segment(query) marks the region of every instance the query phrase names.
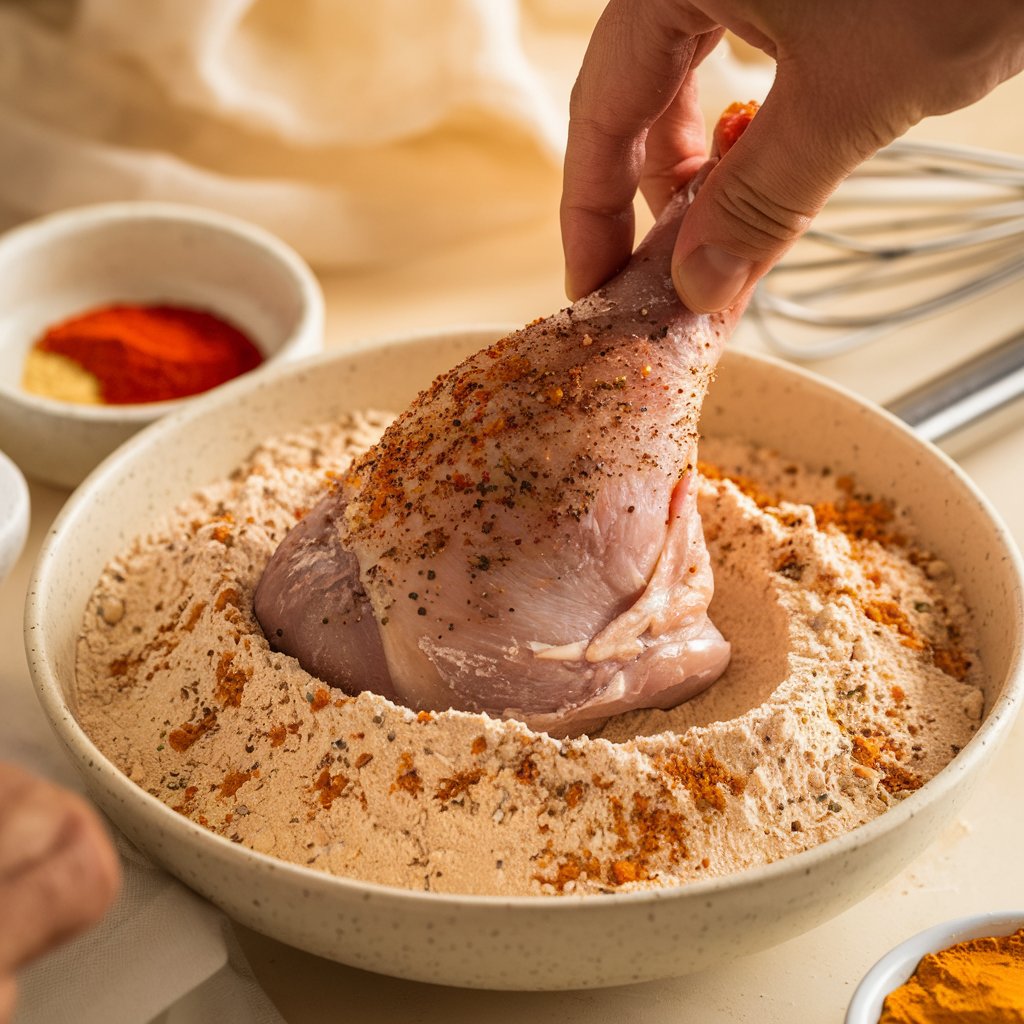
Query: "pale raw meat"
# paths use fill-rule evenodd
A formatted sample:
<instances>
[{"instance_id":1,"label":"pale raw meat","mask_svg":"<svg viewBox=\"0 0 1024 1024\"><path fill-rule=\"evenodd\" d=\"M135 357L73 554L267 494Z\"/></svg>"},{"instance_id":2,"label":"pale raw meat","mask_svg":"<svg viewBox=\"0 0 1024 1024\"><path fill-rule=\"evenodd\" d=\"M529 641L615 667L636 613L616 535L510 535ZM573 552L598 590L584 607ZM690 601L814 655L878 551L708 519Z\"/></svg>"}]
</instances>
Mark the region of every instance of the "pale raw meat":
<instances>
[{"instance_id":1,"label":"pale raw meat","mask_svg":"<svg viewBox=\"0 0 1024 1024\"><path fill-rule=\"evenodd\" d=\"M293 655L313 674L350 693L369 688L414 709L460 709L522 719L532 727L558 734L590 732L610 716L635 708L675 706L712 684L729 662L729 646L706 615L714 584L697 507L696 452L698 415L720 351L738 313L696 316L681 305L670 279L668 258L687 199L678 195L624 270L604 288L551 318L539 320L471 357L431 384L322 503L291 532L269 563L256 593L256 615L275 648Z\"/></svg>"}]
</instances>

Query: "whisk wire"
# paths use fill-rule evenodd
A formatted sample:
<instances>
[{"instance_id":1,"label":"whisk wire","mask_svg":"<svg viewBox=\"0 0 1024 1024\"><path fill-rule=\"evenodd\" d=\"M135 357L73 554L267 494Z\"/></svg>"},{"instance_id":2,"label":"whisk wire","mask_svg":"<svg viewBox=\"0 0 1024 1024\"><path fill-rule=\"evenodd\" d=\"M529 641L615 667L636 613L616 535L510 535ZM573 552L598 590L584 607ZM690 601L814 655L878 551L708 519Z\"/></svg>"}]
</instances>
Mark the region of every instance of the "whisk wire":
<instances>
[{"instance_id":1,"label":"whisk wire","mask_svg":"<svg viewBox=\"0 0 1024 1024\"><path fill-rule=\"evenodd\" d=\"M869 344L902 325L916 322L1002 287L1024 275L1024 160L1007 154L947 145L900 141L883 150L848 180L825 209L820 222L759 286L752 304L752 317L769 345L786 356L806 360L826 358ZM906 290L895 305L875 304L869 309L842 310L840 302L873 292L897 291ZM785 324L819 329L824 335L795 343L783 330ZM927 281L934 283L931 295L905 289L907 285ZM898 208L895 216L861 216L862 212ZM846 222L835 223L837 214L846 214Z\"/></svg>"},{"instance_id":2,"label":"whisk wire","mask_svg":"<svg viewBox=\"0 0 1024 1024\"><path fill-rule=\"evenodd\" d=\"M929 260L917 260L914 253L904 253L890 257L882 264L879 260L863 255L837 258L807 265L807 270L845 270L842 275L830 274L826 283L803 288L795 288L783 296L766 295L764 301L771 305L778 299L812 308L839 297L870 291L879 292L922 280L938 280L941 276L966 268L977 270L1002 258L1020 254L1022 248L1015 238L1009 238L980 252L975 249L950 253L935 253Z\"/></svg>"}]
</instances>

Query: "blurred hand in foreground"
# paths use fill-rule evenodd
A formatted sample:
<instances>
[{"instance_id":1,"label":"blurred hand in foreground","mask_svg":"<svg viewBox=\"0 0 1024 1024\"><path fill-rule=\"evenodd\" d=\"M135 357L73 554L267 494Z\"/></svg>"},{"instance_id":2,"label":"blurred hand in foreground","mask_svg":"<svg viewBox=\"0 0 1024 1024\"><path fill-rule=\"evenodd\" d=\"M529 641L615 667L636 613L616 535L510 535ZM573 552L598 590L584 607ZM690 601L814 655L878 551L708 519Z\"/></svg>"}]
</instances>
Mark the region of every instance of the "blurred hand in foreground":
<instances>
[{"instance_id":1,"label":"blurred hand in foreground","mask_svg":"<svg viewBox=\"0 0 1024 1024\"><path fill-rule=\"evenodd\" d=\"M6 1024L12 1016L16 992L15 972L24 964L99 920L115 895L120 878L118 858L96 814L81 798L13 765L0 763L0 1024Z\"/></svg>"},{"instance_id":2,"label":"blurred hand in foreground","mask_svg":"<svg viewBox=\"0 0 1024 1024\"><path fill-rule=\"evenodd\" d=\"M698 102L695 69L728 30L777 60L776 78L763 107L743 136L709 175L683 221L671 263L680 298L695 312L717 311L732 305L777 261L806 228L834 190L856 166L926 116L945 113L973 103L1024 67L1024 1L988 0L967 5L960 0L857 0L842 4L798 0L611 0L595 29L572 95L561 213L567 292L573 300L597 288L627 262L634 242L633 200L638 186L656 215L707 158L705 129Z\"/></svg>"}]
</instances>

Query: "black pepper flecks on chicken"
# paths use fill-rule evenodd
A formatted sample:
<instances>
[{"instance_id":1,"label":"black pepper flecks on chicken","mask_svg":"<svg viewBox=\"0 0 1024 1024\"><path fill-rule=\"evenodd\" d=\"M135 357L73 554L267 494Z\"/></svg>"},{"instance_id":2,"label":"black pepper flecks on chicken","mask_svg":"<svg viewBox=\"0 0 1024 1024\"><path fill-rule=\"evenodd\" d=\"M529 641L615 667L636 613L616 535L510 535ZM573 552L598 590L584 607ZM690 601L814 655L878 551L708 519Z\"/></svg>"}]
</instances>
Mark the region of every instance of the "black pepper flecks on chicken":
<instances>
[{"instance_id":1,"label":"black pepper flecks on chicken","mask_svg":"<svg viewBox=\"0 0 1024 1024\"><path fill-rule=\"evenodd\" d=\"M708 687L728 665L729 646L707 616L714 585L697 506L696 446L699 412L722 347L739 313L696 315L681 305L670 278L670 253L688 199L679 194L625 267L607 286L553 316L536 321L472 356L432 383L283 542L263 573L255 598L255 612L273 647L296 657L309 672L351 694L367 688L415 709L461 709L520 719L535 728L561 734L591 731L613 715L636 708L674 706Z\"/></svg>"}]
</instances>

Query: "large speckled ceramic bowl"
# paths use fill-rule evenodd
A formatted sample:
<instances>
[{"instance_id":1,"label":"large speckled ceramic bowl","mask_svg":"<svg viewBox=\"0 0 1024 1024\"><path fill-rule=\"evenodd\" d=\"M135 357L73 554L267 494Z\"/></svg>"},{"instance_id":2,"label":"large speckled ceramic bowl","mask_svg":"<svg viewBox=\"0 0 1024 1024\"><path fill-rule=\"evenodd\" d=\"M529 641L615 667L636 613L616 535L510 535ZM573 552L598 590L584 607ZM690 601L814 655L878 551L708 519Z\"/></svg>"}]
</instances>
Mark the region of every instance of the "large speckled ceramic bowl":
<instances>
[{"instance_id":1,"label":"large speckled ceramic bowl","mask_svg":"<svg viewBox=\"0 0 1024 1024\"><path fill-rule=\"evenodd\" d=\"M75 643L87 599L106 562L154 519L203 485L225 476L261 438L329 419L347 408L400 408L437 374L497 335L482 329L430 335L326 356L232 385L147 429L102 464L70 499L40 557L27 606L27 645L31 669L43 706L96 801L143 851L245 925L313 953L372 971L445 984L516 989L551 989L613 985L693 972L778 943L833 917L875 889L912 860L961 809L1010 724L1021 698L1022 572L1013 543L987 504L957 467L887 414L797 368L737 352L727 353L705 408L704 430L742 435L814 464L827 463L910 508L924 542L952 565L974 612L988 679L984 722L976 735L936 778L881 817L837 840L768 866L675 889L610 895L491 898L414 892L335 877L251 851L201 828L131 783L96 747L78 724L72 699Z\"/></svg>"}]
</instances>

